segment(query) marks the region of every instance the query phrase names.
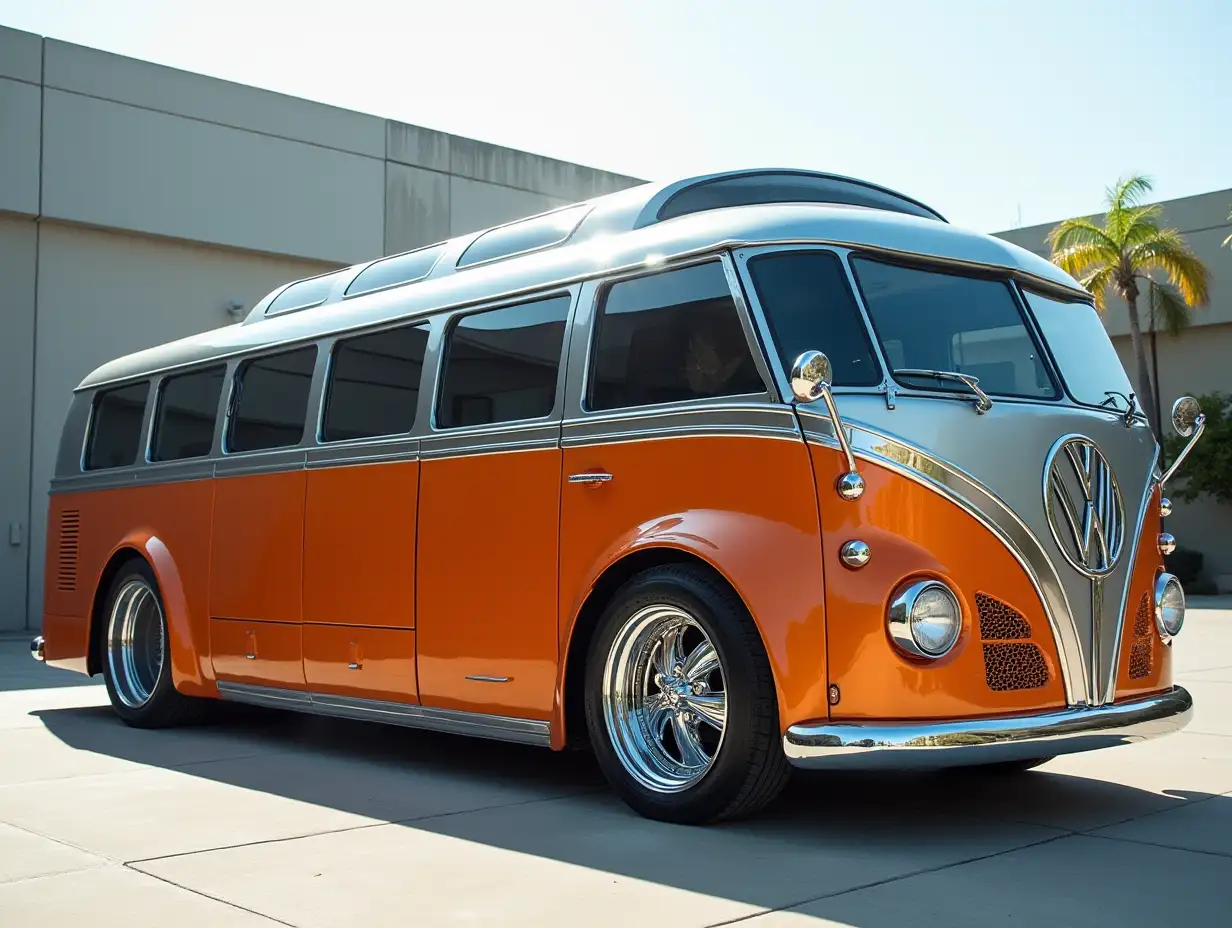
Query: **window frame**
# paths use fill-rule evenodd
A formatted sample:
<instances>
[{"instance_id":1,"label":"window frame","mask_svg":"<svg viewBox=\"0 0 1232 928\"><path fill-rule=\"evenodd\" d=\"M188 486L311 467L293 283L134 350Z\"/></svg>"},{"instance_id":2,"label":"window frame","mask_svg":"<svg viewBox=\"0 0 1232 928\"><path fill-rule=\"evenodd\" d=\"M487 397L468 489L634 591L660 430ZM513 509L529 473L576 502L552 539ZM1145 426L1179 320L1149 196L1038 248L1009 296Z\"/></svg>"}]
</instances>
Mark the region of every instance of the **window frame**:
<instances>
[{"instance_id":1,"label":"window frame","mask_svg":"<svg viewBox=\"0 0 1232 928\"><path fill-rule=\"evenodd\" d=\"M566 205L531 216L519 218L481 231L467 243L454 262L453 271L459 272L492 265L499 262L559 247L570 240L593 210L593 206L587 203L576 203ZM465 257L475 246L488 237L517 226L543 220L550 216L575 210L578 215L576 222L559 238L550 242L480 260L467 262Z\"/></svg>"},{"instance_id":2,"label":"window frame","mask_svg":"<svg viewBox=\"0 0 1232 928\"><path fill-rule=\"evenodd\" d=\"M105 384L93 390L90 399L90 410L84 435L79 463L80 473L85 474L112 472L132 467L138 467L145 463L148 451L152 409L150 401L150 392L154 387L156 378L152 376L146 376L126 382ZM136 386L143 383L147 391L143 408L136 453L131 463L109 467L89 467L89 458L98 421L98 407L100 398L110 393Z\"/></svg>"},{"instance_id":3,"label":"window frame","mask_svg":"<svg viewBox=\"0 0 1232 928\"><path fill-rule=\"evenodd\" d=\"M729 405L742 402L776 401L774 373L768 363L765 336L745 294L730 251L721 250L653 266L645 265L634 270L592 278L593 296L588 305L588 315L583 321L586 327L585 348L577 398L577 411L584 416L625 416L638 410L659 411L682 407L687 408L709 405ZM609 291L619 283L712 263L720 266L736 309L737 317L763 386L762 392L698 398L690 400L606 409L594 409L589 406L591 379L598 345L599 319Z\"/></svg>"},{"instance_id":4,"label":"window frame","mask_svg":"<svg viewBox=\"0 0 1232 928\"><path fill-rule=\"evenodd\" d=\"M318 347L318 367L324 366L320 376L319 397L316 406L316 420L312 436L312 446L327 449L356 445L387 443L407 440L422 433L421 416L425 383L430 368L435 362L433 342L437 316L426 315L407 319L395 320L377 327L339 333L316 343ZM342 343L406 328L421 328L425 330L426 338L415 405L415 415L409 431L357 438L326 440L324 432L326 411L328 405L337 350ZM308 399L311 407L312 394Z\"/></svg>"},{"instance_id":5,"label":"window frame","mask_svg":"<svg viewBox=\"0 0 1232 928\"><path fill-rule=\"evenodd\" d=\"M304 448L310 442L315 444L315 430L310 431L309 427L315 410L316 422L319 429L321 407L319 401L314 407L313 398L319 394L322 362L326 340L319 338L314 338L306 341L267 345L260 351L248 353L232 359L224 413L224 429L220 437L221 455L226 458L254 455L266 455L283 454ZM237 412L242 391L240 374L246 364L306 349L314 349L314 361L305 405L304 424L300 440L294 444L267 448L236 450L231 447Z\"/></svg>"},{"instance_id":6,"label":"window frame","mask_svg":"<svg viewBox=\"0 0 1232 928\"><path fill-rule=\"evenodd\" d=\"M351 279L344 288L341 300L346 301L369 295L383 292L423 281L431 276L445 256L449 242L445 240L400 253L376 259L363 266ZM425 273L417 277L352 292L352 288L365 273L383 263L428 251L437 249L436 255Z\"/></svg>"},{"instance_id":7,"label":"window frame","mask_svg":"<svg viewBox=\"0 0 1232 928\"><path fill-rule=\"evenodd\" d=\"M572 284L565 287L557 286L541 291L507 296L496 301L464 307L440 313L434 318L439 331L439 337L434 347L431 339L425 362L425 370L430 364L434 366L429 415L426 428L416 429L416 433L437 436L452 436L474 431L498 431L545 424L561 418L566 387L566 375L569 363L570 333L577 313L580 285ZM562 297L567 298L569 302L566 310L553 407L545 416L450 427L441 426L438 415L443 394L444 377L449 359L450 341L460 321L467 317L549 300Z\"/></svg>"},{"instance_id":8,"label":"window frame","mask_svg":"<svg viewBox=\"0 0 1232 928\"><path fill-rule=\"evenodd\" d=\"M229 397L229 376L231 369L227 358L199 365L168 371L159 376L154 386L155 400L151 411L143 455L144 463L158 466L196 463L203 461L213 456L220 443L220 425L227 426L226 409L222 409L223 415L218 414L225 397ZM156 446L158 424L167 382L180 377L203 373L219 368L222 372L222 381L215 406L214 425L210 448L206 454L185 458L173 458L161 460L154 457Z\"/></svg>"},{"instance_id":9,"label":"window frame","mask_svg":"<svg viewBox=\"0 0 1232 928\"><path fill-rule=\"evenodd\" d=\"M1019 284L1011 270L993 267L962 265L926 256L889 254L865 247L852 247L843 253L856 296L887 379L877 393L892 389L897 397L950 397L968 400L975 395L957 385L948 390L940 384L934 389L922 388L899 380L883 351L882 337L872 317L854 261L861 259L892 266L951 276L999 283L1006 288L1027 334L1031 340L1055 391L1052 397L1014 395L987 391L998 402L1037 405L1063 405L1069 397L1051 354L1019 289ZM868 392L868 388L846 388L846 392Z\"/></svg>"}]
</instances>

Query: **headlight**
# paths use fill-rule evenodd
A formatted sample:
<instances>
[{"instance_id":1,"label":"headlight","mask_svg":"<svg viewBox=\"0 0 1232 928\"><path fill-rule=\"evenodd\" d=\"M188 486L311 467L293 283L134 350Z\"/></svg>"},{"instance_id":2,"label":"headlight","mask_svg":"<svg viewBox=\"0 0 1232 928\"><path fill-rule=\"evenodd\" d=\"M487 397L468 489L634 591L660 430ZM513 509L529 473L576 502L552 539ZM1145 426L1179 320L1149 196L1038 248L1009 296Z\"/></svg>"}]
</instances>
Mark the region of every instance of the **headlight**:
<instances>
[{"instance_id":1,"label":"headlight","mask_svg":"<svg viewBox=\"0 0 1232 928\"><path fill-rule=\"evenodd\" d=\"M943 656L951 650L957 641L962 627L962 614L957 598L945 584L936 580L921 580L906 584L898 589L891 601L888 612L888 626L893 642L909 656L934 659Z\"/></svg>"},{"instance_id":2,"label":"headlight","mask_svg":"<svg viewBox=\"0 0 1232 928\"><path fill-rule=\"evenodd\" d=\"M1155 585L1155 615L1157 628L1162 639L1166 643L1179 633L1184 623L1186 608L1184 592L1178 579L1173 574L1163 573L1158 578Z\"/></svg>"}]
</instances>

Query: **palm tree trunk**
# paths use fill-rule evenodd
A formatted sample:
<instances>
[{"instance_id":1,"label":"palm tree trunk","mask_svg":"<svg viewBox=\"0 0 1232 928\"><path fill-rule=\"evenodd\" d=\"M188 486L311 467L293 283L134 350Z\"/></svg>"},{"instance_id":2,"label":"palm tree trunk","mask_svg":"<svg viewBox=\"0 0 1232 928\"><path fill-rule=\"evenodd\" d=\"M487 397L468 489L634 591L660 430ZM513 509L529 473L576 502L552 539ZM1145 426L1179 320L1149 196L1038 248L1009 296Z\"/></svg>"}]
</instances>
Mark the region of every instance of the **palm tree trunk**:
<instances>
[{"instance_id":1,"label":"palm tree trunk","mask_svg":"<svg viewBox=\"0 0 1232 928\"><path fill-rule=\"evenodd\" d=\"M1138 313L1136 295L1130 295L1127 300L1131 339L1137 367L1138 392L1137 398L1147 416L1148 420L1157 442L1161 442L1161 436L1151 377L1149 373Z\"/></svg>"}]
</instances>

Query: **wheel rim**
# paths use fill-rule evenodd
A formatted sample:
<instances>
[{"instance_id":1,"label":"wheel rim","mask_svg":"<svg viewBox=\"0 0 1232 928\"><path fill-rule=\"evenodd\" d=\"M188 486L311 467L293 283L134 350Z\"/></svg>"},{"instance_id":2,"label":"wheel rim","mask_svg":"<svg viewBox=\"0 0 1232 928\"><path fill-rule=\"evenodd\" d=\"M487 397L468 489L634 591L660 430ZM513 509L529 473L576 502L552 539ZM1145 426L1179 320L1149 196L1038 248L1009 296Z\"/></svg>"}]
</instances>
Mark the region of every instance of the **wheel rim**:
<instances>
[{"instance_id":1,"label":"wheel rim","mask_svg":"<svg viewBox=\"0 0 1232 928\"><path fill-rule=\"evenodd\" d=\"M113 603L108 622L108 661L112 683L117 696L129 708L139 708L149 701L162 673L164 661L164 626L163 615L157 595L145 579L132 579L122 586Z\"/></svg>"},{"instance_id":2,"label":"wheel rim","mask_svg":"<svg viewBox=\"0 0 1232 928\"><path fill-rule=\"evenodd\" d=\"M606 725L615 751L626 771L642 786L661 793L681 792L697 783L708 773L722 745L726 723L725 673L719 655L705 630L692 616L678 607L662 604L642 608L624 624L609 651L603 674L603 701Z\"/></svg>"}]
</instances>

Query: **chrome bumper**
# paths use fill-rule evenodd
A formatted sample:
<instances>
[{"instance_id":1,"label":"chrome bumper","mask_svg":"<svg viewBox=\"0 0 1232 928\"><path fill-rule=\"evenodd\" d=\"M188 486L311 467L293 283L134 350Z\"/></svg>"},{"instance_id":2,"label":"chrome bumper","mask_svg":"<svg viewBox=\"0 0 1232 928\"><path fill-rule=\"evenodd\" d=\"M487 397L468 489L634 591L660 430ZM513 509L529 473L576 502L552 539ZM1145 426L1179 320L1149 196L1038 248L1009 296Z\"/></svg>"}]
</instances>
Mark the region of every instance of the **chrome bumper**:
<instances>
[{"instance_id":1,"label":"chrome bumper","mask_svg":"<svg viewBox=\"0 0 1232 928\"><path fill-rule=\"evenodd\" d=\"M817 722L792 725L783 737L785 755L794 766L805 768L896 768L974 765L1054 756L1137 742L1183 729L1192 716L1192 696L1180 686L1169 691L1143 699L1093 708L1078 708L1024 716L943 721L846 723Z\"/></svg>"},{"instance_id":2,"label":"chrome bumper","mask_svg":"<svg viewBox=\"0 0 1232 928\"><path fill-rule=\"evenodd\" d=\"M41 636L35 636L30 643L30 650L32 658L40 662L45 662L45 651L44 638Z\"/></svg>"}]
</instances>

